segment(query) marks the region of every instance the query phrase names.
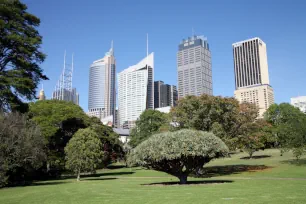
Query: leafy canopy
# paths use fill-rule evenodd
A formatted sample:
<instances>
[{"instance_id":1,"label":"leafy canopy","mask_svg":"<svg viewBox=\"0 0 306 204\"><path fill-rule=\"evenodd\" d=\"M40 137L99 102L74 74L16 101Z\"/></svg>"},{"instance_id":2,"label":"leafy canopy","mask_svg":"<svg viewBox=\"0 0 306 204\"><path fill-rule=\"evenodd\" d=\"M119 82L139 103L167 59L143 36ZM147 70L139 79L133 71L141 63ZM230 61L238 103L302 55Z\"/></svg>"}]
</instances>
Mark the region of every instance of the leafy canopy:
<instances>
[{"instance_id":1,"label":"leafy canopy","mask_svg":"<svg viewBox=\"0 0 306 204\"><path fill-rule=\"evenodd\" d=\"M166 132L158 134L155 134L132 150L128 158L129 165L139 165L147 168L165 172L179 178L181 183L183 184L187 182L187 176L191 173L202 169L204 165L214 158L224 157L228 155L228 148L222 140L211 133L193 130L182 129L174 132Z\"/></svg>"},{"instance_id":2,"label":"leafy canopy","mask_svg":"<svg viewBox=\"0 0 306 204\"><path fill-rule=\"evenodd\" d=\"M27 116L17 113L10 113L6 114L0 113L0 187L8 184L10 185L19 183L23 183L29 181L33 179L32 174L34 170L42 166L43 162L45 162L46 158L44 140L42 136L38 127L31 121L27 120Z\"/></svg>"},{"instance_id":3,"label":"leafy canopy","mask_svg":"<svg viewBox=\"0 0 306 204\"><path fill-rule=\"evenodd\" d=\"M85 128L87 129L82 129L78 130L69 142L65 148L66 158L66 167L77 174L77 180L81 179L80 178L80 173L85 172L94 172L102 160L103 153L102 150L102 145L99 139L97 134L89 128Z\"/></svg>"},{"instance_id":4,"label":"leafy canopy","mask_svg":"<svg viewBox=\"0 0 306 204\"><path fill-rule=\"evenodd\" d=\"M153 134L159 132L161 129L166 123L167 126L167 116L166 114L156 110L154 110L149 109L144 111L136 122L136 126L131 130L131 140L129 143L133 148L148 138Z\"/></svg>"},{"instance_id":5,"label":"leafy canopy","mask_svg":"<svg viewBox=\"0 0 306 204\"><path fill-rule=\"evenodd\" d=\"M33 100L36 96L36 89L40 80L45 80L49 79L43 74L43 71L39 65L45 60L45 54L40 51L40 47L42 43L42 38L37 31L37 27L39 26L40 22L39 18L27 12L27 7L18 0L1 0L0 3L0 78L0 110L6 111L13 110L24 112L27 110L27 104L24 103L24 100Z\"/></svg>"}]
</instances>

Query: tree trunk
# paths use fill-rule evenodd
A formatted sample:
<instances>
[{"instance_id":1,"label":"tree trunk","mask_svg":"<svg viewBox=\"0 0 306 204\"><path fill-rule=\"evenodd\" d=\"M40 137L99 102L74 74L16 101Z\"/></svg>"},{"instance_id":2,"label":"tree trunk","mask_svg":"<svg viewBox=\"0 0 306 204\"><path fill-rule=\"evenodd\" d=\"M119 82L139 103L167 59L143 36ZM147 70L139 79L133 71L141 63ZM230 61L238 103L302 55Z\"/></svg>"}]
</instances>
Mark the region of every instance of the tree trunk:
<instances>
[{"instance_id":1,"label":"tree trunk","mask_svg":"<svg viewBox=\"0 0 306 204\"><path fill-rule=\"evenodd\" d=\"M80 170L79 168L77 175L77 181L80 181Z\"/></svg>"},{"instance_id":2,"label":"tree trunk","mask_svg":"<svg viewBox=\"0 0 306 204\"><path fill-rule=\"evenodd\" d=\"M180 184L186 184L187 182L187 175L183 174L179 176Z\"/></svg>"},{"instance_id":3,"label":"tree trunk","mask_svg":"<svg viewBox=\"0 0 306 204\"><path fill-rule=\"evenodd\" d=\"M249 152L249 159L252 159L253 152L251 152L253 151Z\"/></svg>"}]
</instances>

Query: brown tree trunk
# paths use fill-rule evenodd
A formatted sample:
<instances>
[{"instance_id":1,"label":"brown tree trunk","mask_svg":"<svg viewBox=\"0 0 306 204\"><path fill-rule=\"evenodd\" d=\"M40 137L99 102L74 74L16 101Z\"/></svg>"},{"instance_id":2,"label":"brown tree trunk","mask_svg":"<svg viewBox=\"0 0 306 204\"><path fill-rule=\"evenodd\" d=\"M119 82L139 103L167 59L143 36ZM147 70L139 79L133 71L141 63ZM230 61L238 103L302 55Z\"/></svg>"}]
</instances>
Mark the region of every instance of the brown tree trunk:
<instances>
[{"instance_id":1,"label":"brown tree trunk","mask_svg":"<svg viewBox=\"0 0 306 204\"><path fill-rule=\"evenodd\" d=\"M187 182L187 175L183 174L178 177L180 181L180 184L186 184Z\"/></svg>"}]
</instances>

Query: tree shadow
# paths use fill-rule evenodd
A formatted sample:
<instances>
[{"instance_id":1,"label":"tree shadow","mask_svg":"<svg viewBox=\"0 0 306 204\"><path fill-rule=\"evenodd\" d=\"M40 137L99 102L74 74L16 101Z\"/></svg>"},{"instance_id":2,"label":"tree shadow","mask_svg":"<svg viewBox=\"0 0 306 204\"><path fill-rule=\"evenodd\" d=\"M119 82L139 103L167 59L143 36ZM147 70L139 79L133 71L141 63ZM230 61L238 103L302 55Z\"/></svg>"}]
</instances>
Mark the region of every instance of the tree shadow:
<instances>
[{"instance_id":1,"label":"tree shadow","mask_svg":"<svg viewBox=\"0 0 306 204\"><path fill-rule=\"evenodd\" d=\"M106 180L113 180L118 179L113 177L107 178L97 177L93 178L89 177L90 178L86 177L88 178L84 178L82 179L81 177L81 180L88 181L101 180L99 181Z\"/></svg>"},{"instance_id":2,"label":"tree shadow","mask_svg":"<svg viewBox=\"0 0 306 204\"><path fill-rule=\"evenodd\" d=\"M45 182L34 182L28 185L29 186L40 186L55 185L66 184L70 182L60 181L47 181Z\"/></svg>"},{"instance_id":3,"label":"tree shadow","mask_svg":"<svg viewBox=\"0 0 306 204\"><path fill-rule=\"evenodd\" d=\"M258 156L252 156L251 158L249 157L243 157L239 159L259 159L272 157L269 155L260 155Z\"/></svg>"},{"instance_id":4,"label":"tree shadow","mask_svg":"<svg viewBox=\"0 0 306 204\"><path fill-rule=\"evenodd\" d=\"M195 177L207 178L212 177L222 176L234 174L238 174L244 172L254 172L267 169L272 167L267 166L263 165L227 165L225 166L218 166L204 167L204 170L193 175Z\"/></svg>"},{"instance_id":5,"label":"tree shadow","mask_svg":"<svg viewBox=\"0 0 306 204\"><path fill-rule=\"evenodd\" d=\"M299 166L306 166L306 159L298 159L300 160L294 159L289 160L281 161L281 163L294 165Z\"/></svg>"},{"instance_id":6,"label":"tree shadow","mask_svg":"<svg viewBox=\"0 0 306 204\"><path fill-rule=\"evenodd\" d=\"M187 185L199 185L216 184L231 183L234 181L230 180L203 180L205 181L201 180L203 181L187 181L187 183L185 184L180 184L180 183L175 181L171 182L160 182L156 183L142 184L140 185L147 186L155 186L153 185L159 186L163 186L180 185L184 186Z\"/></svg>"},{"instance_id":7,"label":"tree shadow","mask_svg":"<svg viewBox=\"0 0 306 204\"><path fill-rule=\"evenodd\" d=\"M127 167L124 165L111 165L107 166L107 169L112 169L110 170L114 169L118 169L125 168Z\"/></svg>"},{"instance_id":8,"label":"tree shadow","mask_svg":"<svg viewBox=\"0 0 306 204\"><path fill-rule=\"evenodd\" d=\"M91 178L96 177L109 176L113 176L128 175L136 173L133 171L131 172L105 172L90 174L83 174L82 173L81 178ZM59 178L62 180L76 178L76 176L74 175L66 175Z\"/></svg>"}]
</instances>

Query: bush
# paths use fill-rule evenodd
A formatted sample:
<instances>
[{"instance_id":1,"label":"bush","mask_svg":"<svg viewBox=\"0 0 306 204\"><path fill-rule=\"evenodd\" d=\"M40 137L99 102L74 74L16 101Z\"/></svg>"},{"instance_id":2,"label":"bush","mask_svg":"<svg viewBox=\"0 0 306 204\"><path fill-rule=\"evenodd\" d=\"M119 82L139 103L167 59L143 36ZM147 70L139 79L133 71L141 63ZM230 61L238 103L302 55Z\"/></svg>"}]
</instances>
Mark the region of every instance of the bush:
<instances>
[{"instance_id":1,"label":"bush","mask_svg":"<svg viewBox=\"0 0 306 204\"><path fill-rule=\"evenodd\" d=\"M181 184L185 184L187 181L188 174L201 170L206 163L215 158L224 157L228 155L228 148L222 140L211 133L207 132L192 130L188 130L184 129L176 132L167 132L154 135L147 140L143 142L134 149L131 152L128 157L128 162L129 166L138 165L151 169L168 173L179 178Z\"/></svg>"}]
</instances>

